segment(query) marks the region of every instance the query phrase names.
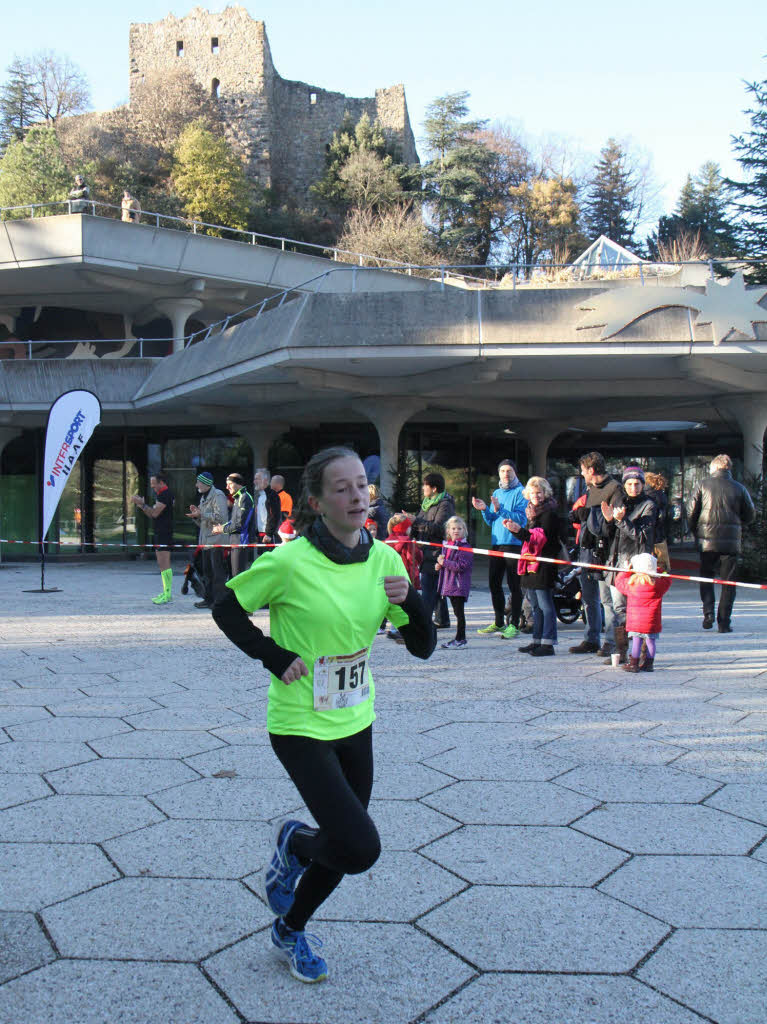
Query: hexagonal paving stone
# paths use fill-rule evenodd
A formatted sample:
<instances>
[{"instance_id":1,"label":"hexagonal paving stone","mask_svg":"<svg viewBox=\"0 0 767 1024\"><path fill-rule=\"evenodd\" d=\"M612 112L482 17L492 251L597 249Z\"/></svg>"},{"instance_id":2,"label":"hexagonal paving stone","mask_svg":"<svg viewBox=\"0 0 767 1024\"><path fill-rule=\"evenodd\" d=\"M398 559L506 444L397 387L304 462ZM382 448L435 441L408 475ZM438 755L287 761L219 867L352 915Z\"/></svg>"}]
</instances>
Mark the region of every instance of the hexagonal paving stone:
<instances>
[{"instance_id":1,"label":"hexagonal paving stone","mask_svg":"<svg viewBox=\"0 0 767 1024\"><path fill-rule=\"evenodd\" d=\"M423 855L448 868L471 883L493 885L547 885L592 886L626 860L628 856L595 840L580 841L584 838L567 827L541 827L480 825L466 827L421 849Z\"/></svg>"},{"instance_id":2,"label":"hexagonal paving stone","mask_svg":"<svg viewBox=\"0 0 767 1024\"><path fill-rule=\"evenodd\" d=\"M130 732L130 727L119 719L100 718L96 719L88 717L84 718L70 717L52 718L45 720L16 725L8 728L9 735L15 740L42 741L61 741L66 742L90 740L119 733Z\"/></svg>"},{"instance_id":3,"label":"hexagonal paving stone","mask_svg":"<svg viewBox=\"0 0 767 1024\"><path fill-rule=\"evenodd\" d=\"M496 782L489 786L485 782L465 781L453 784L423 798L422 802L467 824L526 825L566 825L595 807L598 801L570 792L554 783L538 782Z\"/></svg>"},{"instance_id":4,"label":"hexagonal paving stone","mask_svg":"<svg viewBox=\"0 0 767 1024\"><path fill-rule=\"evenodd\" d=\"M272 780L267 783L250 779L203 779L171 789L153 796L153 802L171 818L223 820L254 820L268 821L301 805L301 799L291 781L287 778Z\"/></svg>"},{"instance_id":5,"label":"hexagonal paving stone","mask_svg":"<svg viewBox=\"0 0 767 1024\"><path fill-rule=\"evenodd\" d=\"M139 697L161 698L166 694L182 692L184 688L178 684L159 679L136 679L135 675L129 681L121 682L111 678L105 682L93 683L91 679L82 679L80 688L86 696L97 698L109 698L132 699Z\"/></svg>"},{"instance_id":6,"label":"hexagonal paving stone","mask_svg":"<svg viewBox=\"0 0 767 1024\"><path fill-rule=\"evenodd\" d=\"M491 1022L509 1021L509 1008L513 1007L513 1024L630 1024L701 1024L698 1016L631 978L597 976L485 975L476 979L436 1010L426 1015L423 1024L487 1024Z\"/></svg>"},{"instance_id":7,"label":"hexagonal paving stone","mask_svg":"<svg viewBox=\"0 0 767 1024\"><path fill-rule=\"evenodd\" d=\"M441 708L439 715L432 710L425 710L417 704L406 706L394 704L385 700L376 700L376 716L374 730L377 734L382 732L411 733L419 733L429 731L445 724L450 718L442 713Z\"/></svg>"},{"instance_id":8,"label":"hexagonal paving stone","mask_svg":"<svg viewBox=\"0 0 767 1024\"><path fill-rule=\"evenodd\" d=\"M77 700L58 703L47 703L51 712L58 717L94 717L125 718L143 711L149 712L158 706L150 699L117 699L106 697L102 698L84 697Z\"/></svg>"},{"instance_id":9,"label":"hexagonal paving stone","mask_svg":"<svg viewBox=\"0 0 767 1024\"><path fill-rule=\"evenodd\" d=\"M764 828L704 806L651 804L614 804L594 810L578 821L573 828L631 852L643 854L745 854L767 834Z\"/></svg>"},{"instance_id":10,"label":"hexagonal paving stone","mask_svg":"<svg viewBox=\"0 0 767 1024\"><path fill-rule=\"evenodd\" d=\"M0 772L17 773L41 773L94 760L96 756L84 742L46 742L30 741L28 742L13 742L3 746L0 750Z\"/></svg>"},{"instance_id":11,"label":"hexagonal paving stone","mask_svg":"<svg viewBox=\"0 0 767 1024\"><path fill-rule=\"evenodd\" d=\"M440 744L443 750L462 746L474 749L481 745L488 745L497 749L509 747L520 749L531 749L551 739L551 734L536 722L530 723L503 722L499 723L485 722L476 723L472 722L453 723L431 730L427 735Z\"/></svg>"},{"instance_id":12,"label":"hexagonal paving stone","mask_svg":"<svg viewBox=\"0 0 767 1024\"><path fill-rule=\"evenodd\" d=\"M119 874L96 845L51 843L0 843L0 909L36 912L48 905L117 878Z\"/></svg>"},{"instance_id":13,"label":"hexagonal paving stone","mask_svg":"<svg viewBox=\"0 0 767 1024\"><path fill-rule=\"evenodd\" d=\"M47 773L47 781L58 793L81 794L112 794L145 795L198 779L200 775L179 761L160 759L133 759L103 758L87 764Z\"/></svg>"},{"instance_id":14,"label":"hexagonal paving stone","mask_svg":"<svg viewBox=\"0 0 767 1024\"><path fill-rule=\"evenodd\" d=\"M446 722L522 722L539 718L543 713L541 709L520 703L514 698L513 693L508 693L506 702L484 699L460 700L446 700L439 703L436 709ZM519 690L519 698L526 696L537 689L537 684L528 683Z\"/></svg>"},{"instance_id":15,"label":"hexagonal paving stone","mask_svg":"<svg viewBox=\"0 0 767 1024\"><path fill-rule=\"evenodd\" d=\"M50 966L17 979L0 989L0 1024L51 1024L52 1020L82 1024L102 1024L118 1021L122 1024L235 1024L240 1020L195 966L168 963L162 964L59 960Z\"/></svg>"},{"instance_id":16,"label":"hexagonal paving stone","mask_svg":"<svg viewBox=\"0 0 767 1024\"><path fill-rule=\"evenodd\" d=\"M124 719L136 729L163 730L208 730L221 726L245 721L241 715L226 709L215 711L197 707L189 707L178 709L159 709L141 714L130 714Z\"/></svg>"},{"instance_id":17,"label":"hexagonal paving stone","mask_svg":"<svg viewBox=\"0 0 767 1024\"><path fill-rule=\"evenodd\" d=\"M421 762L434 755L442 752L452 745L451 739L439 737L440 730L430 733L416 733L392 732L386 731L376 732L374 741L375 749L385 755L389 761L398 761L404 764L413 764Z\"/></svg>"},{"instance_id":18,"label":"hexagonal paving stone","mask_svg":"<svg viewBox=\"0 0 767 1024\"><path fill-rule=\"evenodd\" d=\"M298 985L290 975L285 964L274 957L267 947L267 933L263 932L207 960L203 967L247 1019L282 1024L311 1021L315 1024L332 1024L339 1021L363 1021L367 1024L407 1024L470 978L473 973L465 964L427 937L407 925L389 924L323 922L316 927L324 944L321 953L328 963L330 983L319 985Z\"/></svg>"},{"instance_id":19,"label":"hexagonal paving stone","mask_svg":"<svg viewBox=\"0 0 767 1024\"><path fill-rule=\"evenodd\" d=\"M256 917L262 922L266 912L265 906L237 882L216 880L183 879L124 878L45 910L42 917L53 940L63 956L121 959L155 959L195 961L237 940L253 930Z\"/></svg>"},{"instance_id":20,"label":"hexagonal paving stone","mask_svg":"<svg viewBox=\"0 0 767 1024\"><path fill-rule=\"evenodd\" d=\"M379 859L371 870L359 875L347 875L311 920L343 920L350 921L405 922L411 921L465 888L465 883L454 875L416 853L397 851L383 851ZM260 876L244 880L259 893Z\"/></svg>"},{"instance_id":21,"label":"hexagonal paving stone","mask_svg":"<svg viewBox=\"0 0 767 1024\"><path fill-rule=\"evenodd\" d=\"M46 707L63 700L75 700L84 696L81 691L73 689L69 687L58 689L50 687L44 688L14 688L12 692L6 689L3 694L3 704L11 703L16 707L23 707L36 708L42 713L47 713Z\"/></svg>"},{"instance_id":22,"label":"hexagonal paving stone","mask_svg":"<svg viewBox=\"0 0 767 1024\"><path fill-rule=\"evenodd\" d=\"M134 730L97 740L90 741L89 745L100 755L107 758L159 758L174 759L185 758L221 747L225 744L207 732L198 730L192 731L169 730L165 731Z\"/></svg>"},{"instance_id":23,"label":"hexagonal paving stone","mask_svg":"<svg viewBox=\"0 0 767 1024\"><path fill-rule=\"evenodd\" d=\"M14 705L11 703L5 703L0 705L0 728L36 721L42 722L52 720L52 716L43 708L38 708Z\"/></svg>"},{"instance_id":24,"label":"hexagonal paving stone","mask_svg":"<svg viewBox=\"0 0 767 1024\"><path fill-rule=\"evenodd\" d=\"M711 856L636 856L600 885L600 889L679 928L762 928L767 917L767 866L751 857Z\"/></svg>"},{"instance_id":25,"label":"hexagonal paving stone","mask_svg":"<svg viewBox=\"0 0 767 1024\"><path fill-rule=\"evenodd\" d=\"M767 931L706 930L702 931L678 931L662 946L638 972L638 977L709 1018L714 1019L720 1024L764 1024L767 1001L767 977L764 966L767 956Z\"/></svg>"},{"instance_id":26,"label":"hexagonal paving stone","mask_svg":"<svg viewBox=\"0 0 767 1024\"><path fill-rule=\"evenodd\" d=\"M245 821L206 821L170 820L148 827L104 844L105 850L126 875L238 879L254 871L268 860L273 828L268 824Z\"/></svg>"},{"instance_id":27,"label":"hexagonal paving stone","mask_svg":"<svg viewBox=\"0 0 767 1024\"><path fill-rule=\"evenodd\" d=\"M574 766L573 762L544 753L539 749L518 753L512 749L499 749L489 746L472 749L463 747L454 749L430 758L425 764L460 780L515 781L548 781L562 774Z\"/></svg>"},{"instance_id":28,"label":"hexagonal paving stone","mask_svg":"<svg viewBox=\"0 0 767 1024\"><path fill-rule=\"evenodd\" d=\"M236 745L253 745L270 746L269 734L264 722L245 721L241 724L222 727L211 730L210 734L229 744ZM232 709L242 714L242 707Z\"/></svg>"},{"instance_id":29,"label":"hexagonal paving stone","mask_svg":"<svg viewBox=\"0 0 767 1024\"><path fill-rule=\"evenodd\" d=\"M616 735L602 736L583 738L562 738L554 740L539 748L539 752L570 759L571 762L608 764L665 765L685 752L684 748L665 742L655 741L636 736Z\"/></svg>"},{"instance_id":30,"label":"hexagonal paving stone","mask_svg":"<svg viewBox=\"0 0 767 1024\"><path fill-rule=\"evenodd\" d=\"M618 973L628 971L668 933L667 926L592 889L500 887L475 886L420 919L419 925L447 946L484 970Z\"/></svg>"},{"instance_id":31,"label":"hexagonal paving stone","mask_svg":"<svg viewBox=\"0 0 767 1024\"><path fill-rule=\"evenodd\" d=\"M409 851L415 850L423 844L446 834L459 827L458 823L432 809L417 802L375 799L370 801L369 812L377 826L383 849Z\"/></svg>"},{"instance_id":32,"label":"hexagonal paving stone","mask_svg":"<svg viewBox=\"0 0 767 1024\"><path fill-rule=\"evenodd\" d=\"M416 799L436 791L447 785L451 784L453 780L447 776L431 768L418 764L404 764L400 761L390 761L385 754L375 751L375 771L373 795L399 800Z\"/></svg>"},{"instance_id":33,"label":"hexagonal paving stone","mask_svg":"<svg viewBox=\"0 0 767 1024\"><path fill-rule=\"evenodd\" d=\"M0 775L0 810L52 795L52 789L42 779L35 775L28 774L10 774L8 775Z\"/></svg>"},{"instance_id":34,"label":"hexagonal paving stone","mask_svg":"<svg viewBox=\"0 0 767 1024\"><path fill-rule=\"evenodd\" d=\"M556 785L591 796L600 801L615 802L630 802L697 803L713 792L717 784L707 779L698 778L687 772L682 772L673 767L659 766L617 766L587 766L576 768L557 779Z\"/></svg>"},{"instance_id":35,"label":"hexagonal paving stone","mask_svg":"<svg viewBox=\"0 0 767 1024\"><path fill-rule=\"evenodd\" d=\"M736 815L742 818L767 825L767 787L760 785L728 784L706 800L706 805L718 808Z\"/></svg>"},{"instance_id":36,"label":"hexagonal paving stone","mask_svg":"<svg viewBox=\"0 0 767 1024\"><path fill-rule=\"evenodd\" d=\"M99 842L162 820L164 816L142 797L65 796L55 795L44 799L0 811L0 833L5 841L28 842Z\"/></svg>"},{"instance_id":37,"label":"hexagonal paving stone","mask_svg":"<svg viewBox=\"0 0 767 1024\"><path fill-rule=\"evenodd\" d=\"M578 736L599 736L605 734L612 735L620 733L639 735L657 724L655 721L631 714L632 709L624 713L596 711L551 712L536 720L535 725L548 733L550 739L554 734L565 737Z\"/></svg>"},{"instance_id":38,"label":"hexagonal paving stone","mask_svg":"<svg viewBox=\"0 0 767 1024\"><path fill-rule=\"evenodd\" d=\"M203 775L209 776L221 771L234 771L239 778L279 780L287 777L285 770L271 748L260 744L250 744L222 747L197 755L185 758L187 764Z\"/></svg>"},{"instance_id":39,"label":"hexagonal paving stone","mask_svg":"<svg viewBox=\"0 0 767 1024\"><path fill-rule=\"evenodd\" d=\"M763 753L750 750L732 749L716 750L703 749L693 751L677 759L674 766L682 770L687 771L725 783L754 783L762 785L767 784L767 758Z\"/></svg>"},{"instance_id":40,"label":"hexagonal paving stone","mask_svg":"<svg viewBox=\"0 0 767 1024\"><path fill-rule=\"evenodd\" d=\"M0 985L9 979L55 960L55 953L32 913L22 913L0 912ZM14 1024L19 1024L18 1007L12 1020ZM4 986L0 992L5 992L9 986Z\"/></svg>"}]
</instances>

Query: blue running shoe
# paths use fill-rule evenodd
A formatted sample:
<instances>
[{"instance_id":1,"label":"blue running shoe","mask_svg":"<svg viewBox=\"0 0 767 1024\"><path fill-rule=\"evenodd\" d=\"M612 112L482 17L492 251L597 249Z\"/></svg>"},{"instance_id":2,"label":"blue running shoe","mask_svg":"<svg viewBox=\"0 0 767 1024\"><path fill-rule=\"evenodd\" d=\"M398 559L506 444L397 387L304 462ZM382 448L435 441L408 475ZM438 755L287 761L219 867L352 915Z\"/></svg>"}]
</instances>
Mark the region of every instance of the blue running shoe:
<instances>
[{"instance_id":1,"label":"blue running shoe","mask_svg":"<svg viewBox=\"0 0 767 1024\"><path fill-rule=\"evenodd\" d=\"M290 973L298 980L305 983L316 983L327 979L328 971L326 961L313 953L308 943L309 938L317 945L321 947L322 943L320 939L303 931L295 931L287 927L281 919L276 919L270 929L270 948L289 963Z\"/></svg>"},{"instance_id":2,"label":"blue running shoe","mask_svg":"<svg viewBox=\"0 0 767 1024\"><path fill-rule=\"evenodd\" d=\"M288 851L289 839L298 828L309 828L303 822L293 819L282 819L276 823L274 836L275 844L273 853L264 875L264 896L272 911L280 917L284 916L293 904L295 887L305 868L296 856Z\"/></svg>"}]
</instances>

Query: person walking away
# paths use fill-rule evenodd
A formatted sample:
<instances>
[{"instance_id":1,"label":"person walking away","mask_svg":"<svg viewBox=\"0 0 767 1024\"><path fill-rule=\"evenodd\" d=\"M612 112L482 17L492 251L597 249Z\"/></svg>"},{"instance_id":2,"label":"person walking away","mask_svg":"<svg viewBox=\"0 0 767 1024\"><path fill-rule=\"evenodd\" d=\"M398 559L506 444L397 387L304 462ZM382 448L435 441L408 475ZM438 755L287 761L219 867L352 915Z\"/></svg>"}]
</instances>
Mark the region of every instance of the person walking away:
<instances>
[{"instance_id":1,"label":"person walking away","mask_svg":"<svg viewBox=\"0 0 767 1024\"><path fill-rule=\"evenodd\" d=\"M580 458L580 471L587 488L586 504L570 513L571 522L581 525L578 535L578 561L593 564L606 564L608 543L603 535L601 506L603 502L609 502L620 488L620 482L607 473L604 457L599 452L593 451ZM583 641L568 649L571 654L599 653L606 657L611 654L614 646L614 617L610 588L597 570L582 569L580 573L582 603L586 618ZM605 639L601 650L599 642L603 619L602 607L604 607Z\"/></svg>"},{"instance_id":2,"label":"person walking away","mask_svg":"<svg viewBox=\"0 0 767 1024\"><path fill-rule=\"evenodd\" d=\"M270 486L275 493L277 493L280 503L280 522L282 523L291 516L293 509L293 501L292 497L285 489L285 480L283 476L279 474L275 474L271 477Z\"/></svg>"},{"instance_id":3,"label":"person walking away","mask_svg":"<svg viewBox=\"0 0 767 1024\"><path fill-rule=\"evenodd\" d=\"M124 222L138 222L140 218L141 206L138 200L127 189L124 190L121 202L121 220Z\"/></svg>"},{"instance_id":4,"label":"person walking away","mask_svg":"<svg viewBox=\"0 0 767 1024\"><path fill-rule=\"evenodd\" d=\"M158 567L160 571L163 591L151 600L156 605L171 603L172 595L172 583L171 552L173 544L173 516L174 496L169 488L167 476L163 473L156 473L150 477L150 486L156 497L155 503L150 507L143 496L133 495L131 500L154 524L153 544Z\"/></svg>"},{"instance_id":5,"label":"person walking away","mask_svg":"<svg viewBox=\"0 0 767 1024\"><path fill-rule=\"evenodd\" d=\"M528 501L526 512L527 523L524 527L512 520L506 520L504 525L522 541L521 553L555 559L560 557L561 543L561 524L551 486L545 478L535 476L530 478L523 492ZM520 559L517 564L522 586L532 607L533 621L532 642L520 647L518 651L535 656L554 656L557 640L557 620L553 597L557 568L555 564L536 560Z\"/></svg>"},{"instance_id":6,"label":"person walking away","mask_svg":"<svg viewBox=\"0 0 767 1024\"><path fill-rule=\"evenodd\" d=\"M491 528L492 541L491 550L499 552L520 553L521 541L504 524L504 520L512 520L521 526L525 524L527 502L523 493L523 486L517 477L515 464L506 458L498 466L499 487L494 491L490 499L490 507L483 499L472 497L472 506L481 513L485 521ZM522 604L522 596L519 577L514 560L490 555L488 572L489 584L494 614L494 622L476 631L481 635L496 633L507 639L514 637L519 629ZM510 622L506 625L504 616L505 600L503 585L504 574L509 588L511 597Z\"/></svg>"},{"instance_id":7,"label":"person walking away","mask_svg":"<svg viewBox=\"0 0 767 1024\"><path fill-rule=\"evenodd\" d=\"M710 475L701 482L693 493L687 511L690 532L697 538L700 552L700 575L709 579L734 580L742 542L742 529L754 520L755 512L753 502L747 488L732 478L732 461L727 454L719 454L710 462ZM731 619L736 587L723 585L715 618L719 633L732 633ZM700 583L700 594L703 607L703 629L711 629L714 623L715 591L713 582Z\"/></svg>"},{"instance_id":8,"label":"person walking away","mask_svg":"<svg viewBox=\"0 0 767 1024\"><path fill-rule=\"evenodd\" d=\"M609 544L607 559L608 563L619 568L627 568L634 554L652 553L654 544L654 526L656 519L656 505L644 492L644 474L640 467L632 464L624 469L622 475L622 488L615 492L610 503L604 501L601 506L603 535ZM615 648L620 655L620 664L626 663L628 644L626 625L626 603L624 595L614 586L617 572L609 571L605 573L605 583L610 589L610 603L615 641Z\"/></svg>"},{"instance_id":9,"label":"person walking away","mask_svg":"<svg viewBox=\"0 0 767 1024\"><path fill-rule=\"evenodd\" d=\"M391 515L391 511L378 486L372 483L368 485L370 498L369 513L369 518L375 520L378 528L377 538L383 538L386 534L389 519Z\"/></svg>"},{"instance_id":10,"label":"person walking away","mask_svg":"<svg viewBox=\"0 0 767 1024\"><path fill-rule=\"evenodd\" d=\"M307 923L346 875L369 871L382 849L378 832L367 810L373 783L373 726L375 688L368 662L376 630L383 616L397 624L409 653L426 660L433 652L437 635L426 608L408 580L400 557L384 543L373 540L363 526L368 512L367 482L363 465L354 451L332 447L315 455L306 466L294 519L299 538L278 548L230 581L212 616L220 628L246 655L260 660L272 675L268 695L267 726L271 744L318 827L294 818L277 823L274 850L263 880L265 898L275 917L268 940L273 952L288 962L291 974L301 982L314 983L328 978L328 963L311 949ZM248 619L248 612L269 604L270 634L269 638ZM357 978L364 984L365 956L356 963Z\"/></svg>"},{"instance_id":11,"label":"person walking away","mask_svg":"<svg viewBox=\"0 0 767 1024\"><path fill-rule=\"evenodd\" d=\"M226 479L226 488L232 502L229 518L226 523L213 526L213 534L224 534L233 545L230 549L231 575L234 576L246 569L250 563L252 548L248 546L252 544L255 531L255 514L253 498L246 490L244 478L238 473L231 473Z\"/></svg>"},{"instance_id":12,"label":"person walking away","mask_svg":"<svg viewBox=\"0 0 767 1024\"><path fill-rule=\"evenodd\" d=\"M626 624L631 640L631 649L628 663L623 666L624 670L633 673L640 671L653 672L656 652L656 641L662 629L662 600L672 584L670 578L654 575L661 566L661 571L666 572L669 568L658 561L654 555L647 553L633 555L631 562L631 571L618 573L615 586L626 598ZM646 656L644 662L639 663L643 640L646 645Z\"/></svg>"},{"instance_id":13,"label":"person walking away","mask_svg":"<svg viewBox=\"0 0 767 1024\"><path fill-rule=\"evenodd\" d=\"M436 563L439 571L438 580L438 595L449 599L456 619L456 634L454 639L441 644L442 649L461 649L467 646L466 633L465 608L470 592L474 556L472 551L465 549L468 538L468 529L464 520L457 515L450 518L446 524L446 537Z\"/></svg>"},{"instance_id":14,"label":"person walking away","mask_svg":"<svg viewBox=\"0 0 767 1024\"><path fill-rule=\"evenodd\" d=\"M196 520L199 527L198 544L203 547L202 560L205 595L201 601L195 603L196 608L211 608L215 597L222 589L226 581L226 572L221 544L221 534L214 533L214 527L228 521L228 508L225 493L214 487L212 473L203 470L196 478L196 487L200 496L199 505L190 504L187 516Z\"/></svg>"},{"instance_id":15,"label":"person walking away","mask_svg":"<svg viewBox=\"0 0 767 1024\"><path fill-rule=\"evenodd\" d=\"M411 524L411 536L414 540L427 542L431 545L440 544L444 539L445 524L455 513L455 503L453 497L446 491L444 475L436 472L431 472L424 475L422 484L423 496L422 507ZM424 546L421 570L421 581L423 601L433 617L438 599L438 572L436 564L440 549L436 546Z\"/></svg>"}]
</instances>

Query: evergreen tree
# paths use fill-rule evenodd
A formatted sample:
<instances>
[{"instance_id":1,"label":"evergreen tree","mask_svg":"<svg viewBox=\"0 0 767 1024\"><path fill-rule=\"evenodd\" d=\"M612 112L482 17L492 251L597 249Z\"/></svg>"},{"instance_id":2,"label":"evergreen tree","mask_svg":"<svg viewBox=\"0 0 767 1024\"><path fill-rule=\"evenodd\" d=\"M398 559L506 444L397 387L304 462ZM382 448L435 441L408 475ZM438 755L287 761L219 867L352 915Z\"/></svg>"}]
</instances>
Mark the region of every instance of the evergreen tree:
<instances>
[{"instance_id":1,"label":"evergreen tree","mask_svg":"<svg viewBox=\"0 0 767 1024\"><path fill-rule=\"evenodd\" d=\"M742 244L746 255L757 258L767 257L767 79L760 82L747 83L746 87L754 105L746 111L750 119L751 128L741 135L731 137L732 147L743 172L744 180L738 181L727 179L727 184L733 188L736 197L734 203L741 216L740 231Z\"/></svg>"},{"instance_id":2,"label":"evergreen tree","mask_svg":"<svg viewBox=\"0 0 767 1024\"><path fill-rule=\"evenodd\" d=\"M27 129L33 124L37 117L36 113L39 102L39 97L35 90L29 70L22 60L17 57L7 69L8 79L0 88L0 153L12 142L22 140Z\"/></svg>"},{"instance_id":3,"label":"evergreen tree","mask_svg":"<svg viewBox=\"0 0 767 1024\"><path fill-rule=\"evenodd\" d=\"M617 141L611 138L601 152L584 205L586 226L592 240L603 234L620 245L630 248L635 245L634 234L642 212L642 204L637 176L630 167L625 151Z\"/></svg>"},{"instance_id":4,"label":"evergreen tree","mask_svg":"<svg viewBox=\"0 0 767 1024\"><path fill-rule=\"evenodd\" d=\"M356 124L347 112L339 129L334 133L326 155L326 168L322 179L311 187L311 192L335 212L343 214L353 208L381 209L391 204L406 201L414 184L412 169L403 164L398 150L387 140L380 122L371 120L365 112Z\"/></svg>"},{"instance_id":5,"label":"evergreen tree","mask_svg":"<svg viewBox=\"0 0 767 1024\"><path fill-rule=\"evenodd\" d=\"M688 175L680 192L675 214L660 217L657 229L646 241L652 259L715 259L735 256L738 250L736 231L729 215L729 189L721 175L719 165L712 161L704 163L695 177Z\"/></svg>"},{"instance_id":6,"label":"evergreen tree","mask_svg":"<svg viewBox=\"0 0 767 1024\"><path fill-rule=\"evenodd\" d=\"M480 134L487 122L468 119L467 91L440 97L428 106L424 124L426 149L431 158L423 169L425 195L431 215L437 246L455 258L486 264L494 237L493 209L502 199L493 184L499 180L496 172L500 154L490 149Z\"/></svg>"},{"instance_id":7,"label":"evergreen tree","mask_svg":"<svg viewBox=\"0 0 767 1024\"><path fill-rule=\"evenodd\" d=\"M175 150L172 178L172 186L184 205L185 215L191 219L242 229L246 229L252 200L252 193L241 163L226 141L209 130L202 121L192 122L182 133ZM215 230L208 229L210 234L219 234Z\"/></svg>"},{"instance_id":8,"label":"evergreen tree","mask_svg":"<svg viewBox=\"0 0 767 1024\"><path fill-rule=\"evenodd\" d=\"M63 161L55 129L41 126L30 127L23 140L11 142L0 161L0 207L12 207L35 203L52 203L66 199L71 183L71 176ZM62 209L54 206L47 213L61 213Z\"/></svg>"}]
</instances>

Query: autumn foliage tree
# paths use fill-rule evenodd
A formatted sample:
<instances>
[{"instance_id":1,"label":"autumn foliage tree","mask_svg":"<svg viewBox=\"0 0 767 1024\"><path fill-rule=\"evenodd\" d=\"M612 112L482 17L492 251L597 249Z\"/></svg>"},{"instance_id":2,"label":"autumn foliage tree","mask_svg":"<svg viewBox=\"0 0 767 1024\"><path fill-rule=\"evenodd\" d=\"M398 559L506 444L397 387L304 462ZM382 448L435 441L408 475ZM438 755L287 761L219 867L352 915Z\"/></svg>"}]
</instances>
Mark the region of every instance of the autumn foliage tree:
<instances>
[{"instance_id":1,"label":"autumn foliage tree","mask_svg":"<svg viewBox=\"0 0 767 1024\"><path fill-rule=\"evenodd\" d=\"M202 121L197 121L187 126L181 134L175 148L171 179L173 189L182 201L185 215L190 219L242 229L247 228L252 198L252 189L245 175L242 163L226 141L209 130ZM209 229L208 233L219 234L217 230Z\"/></svg>"}]
</instances>

